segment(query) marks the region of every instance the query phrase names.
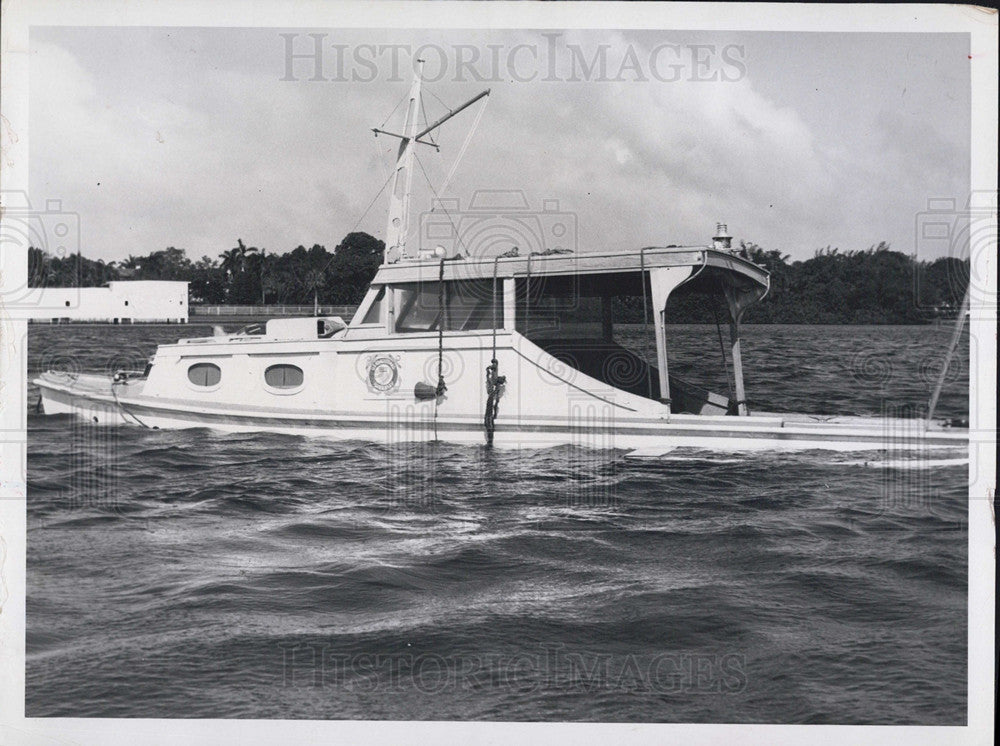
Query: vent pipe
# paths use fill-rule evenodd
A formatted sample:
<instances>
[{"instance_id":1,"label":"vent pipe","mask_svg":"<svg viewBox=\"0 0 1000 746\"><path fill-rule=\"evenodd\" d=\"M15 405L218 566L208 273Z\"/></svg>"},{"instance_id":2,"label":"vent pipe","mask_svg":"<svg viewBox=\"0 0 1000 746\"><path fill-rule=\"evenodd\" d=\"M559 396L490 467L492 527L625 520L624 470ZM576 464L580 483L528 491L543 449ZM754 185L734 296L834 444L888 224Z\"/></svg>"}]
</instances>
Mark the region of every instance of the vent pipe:
<instances>
[{"instance_id":1,"label":"vent pipe","mask_svg":"<svg viewBox=\"0 0 1000 746\"><path fill-rule=\"evenodd\" d=\"M713 249L731 251L732 236L728 232L726 223L717 223L716 234L713 238Z\"/></svg>"}]
</instances>

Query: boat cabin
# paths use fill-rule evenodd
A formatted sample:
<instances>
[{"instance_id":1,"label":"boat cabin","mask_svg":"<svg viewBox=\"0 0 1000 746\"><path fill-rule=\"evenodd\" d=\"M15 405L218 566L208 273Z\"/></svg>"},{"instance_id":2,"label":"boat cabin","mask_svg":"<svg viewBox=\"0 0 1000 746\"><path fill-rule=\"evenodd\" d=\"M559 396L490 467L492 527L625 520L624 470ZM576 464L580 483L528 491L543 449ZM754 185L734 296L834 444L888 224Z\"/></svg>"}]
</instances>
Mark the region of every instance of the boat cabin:
<instances>
[{"instance_id":1,"label":"boat cabin","mask_svg":"<svg viewBox=\"0 0 1000 746\"><path fill-rule=\"evenodd\" d=\"M506 335L517 332L566 365L618 389L659 401L675 412L702 414L747 414L740 349L740 323L745 309L765 296L770 286L767 271L722 247L650 247L637 251L609 253L514 253L483 259L459 256L447 259L400 261L380 267L354 317L344 333L343 339L383 339L392 335ZM722 295L728 306L735 401L670 375L666 325L669 321L667 303L671 294L681 286L690 292ZM622 345L616 332L628 323L635 344Z\"/></svg>"}]
</instances>

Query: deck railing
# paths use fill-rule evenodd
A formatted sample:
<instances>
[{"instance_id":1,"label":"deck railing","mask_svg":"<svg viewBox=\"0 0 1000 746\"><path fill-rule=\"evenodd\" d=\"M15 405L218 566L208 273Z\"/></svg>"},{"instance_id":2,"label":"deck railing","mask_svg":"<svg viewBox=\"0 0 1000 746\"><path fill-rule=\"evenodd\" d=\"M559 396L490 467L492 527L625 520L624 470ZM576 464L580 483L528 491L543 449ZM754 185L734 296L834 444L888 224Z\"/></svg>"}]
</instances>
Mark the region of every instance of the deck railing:
<instances>
[{"instance_id":1,"label":"deck railing","mask_svg":"<svg viewBox=\"0 0 1000 746\"><path fill-rule=\"evenodd\" d=\"M265 317L288 316L314 316L316 309L311 305L191 305L190 310L190 316L213 316L217 317L238 316L256 316ZM352 317L357 307L346 305L322 305L318 307L318 316L340 316L348 320Z\"/></svg>"}]
</instances>

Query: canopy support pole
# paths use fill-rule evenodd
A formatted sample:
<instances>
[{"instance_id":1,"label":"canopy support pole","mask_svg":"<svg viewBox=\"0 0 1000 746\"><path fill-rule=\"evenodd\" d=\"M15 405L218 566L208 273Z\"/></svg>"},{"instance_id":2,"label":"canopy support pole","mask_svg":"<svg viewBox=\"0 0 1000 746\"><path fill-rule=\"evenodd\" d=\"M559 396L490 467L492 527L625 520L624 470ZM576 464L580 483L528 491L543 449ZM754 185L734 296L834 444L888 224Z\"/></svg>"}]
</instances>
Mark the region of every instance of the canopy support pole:
<instances>
[{"instance_id":1,"label":"canopy support pole","mask_svg":"<svg viewBox=\"0 0 1000 746\"><path fill-rule=\"evenodd\" d=\"M748 416L749 412L746 397L743 374L741 350L740 323L743 315L747 307L759 298L759 294L752 291L741 290L735 286L726 284L723 288L730 312L730 325L731 353L733 364L734 385L736 398L736 408L738 416Z\"/></svg>"},{"instance_id":2,"label":"canopy support pole","mask_svg":"<svg viewBox=\"0 0 1000 746\"><path fill-rule=\"evenodd\" d=\"M742 365L740 341L739 321L733 321L730 326L731 338L731 350L734 372L734 379L735 391L737 399L737 411L739 416L745 416L749 415L746 399Z\"/></svg>"},{"instance_id":3,"label":"canopy support pole","mask_svg":"<svg viewBox=\"0 0 1000 746\"><path fill-rule=\"evenodd\" d=\"M665 328L665 312L669 295L679 286L691 278L697 268L693 266L674 266L657 268L649 270L657 356L657 364L659 371L659 390L660 401L670 407L671 403Z\"/></svg>"}]
</instances>

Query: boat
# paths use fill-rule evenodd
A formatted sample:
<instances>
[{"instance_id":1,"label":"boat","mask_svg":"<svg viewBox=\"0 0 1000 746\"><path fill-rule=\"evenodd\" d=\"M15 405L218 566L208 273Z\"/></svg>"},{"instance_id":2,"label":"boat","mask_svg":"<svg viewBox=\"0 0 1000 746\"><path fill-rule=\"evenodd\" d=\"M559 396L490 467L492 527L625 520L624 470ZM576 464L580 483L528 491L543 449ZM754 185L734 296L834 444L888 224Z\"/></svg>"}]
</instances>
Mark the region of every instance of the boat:
<instances>
[{"instance_id":1,"label":"boat","mask_svg":"<svg viewBox=\"0 0 1000 746\"><path fill-rule=\"evenodd\" d=\"M539 448L565 444L625 450L636 456L660 457L679 447L732 450L789 449L878 450L968 448L968 429L943 420L751 412L744 387L740 329L745 312L768 294L769 272L735 252L726 225L718 223L710 246L650 246L630 251L577 253L560 244L559 220L548 220L537 247L495 246L491 252L470 252L458 242L450 248L411 243L409 205L415 150L420 145L438 146L430 138L437 127L490 94L486 90L427 127L418 125L422 77L419 62L410 89L402 134L376 129L374 134L400 140L391 182L384 258L353 317L278 318L239 331L160 344L144 371L98 375L47 370L34 380L41 393L40 408L47 414L73 413L98 425L128 425L156 429L207 427L230 432L265 431L395 443L441 441L511 448ZM671 373L667 301L677 291L714 296L728 311L731 393L723 395ZM616 334L626 300L637 307L641 298L645 350L623 345Z\"/></svg>"}]
</instances>

